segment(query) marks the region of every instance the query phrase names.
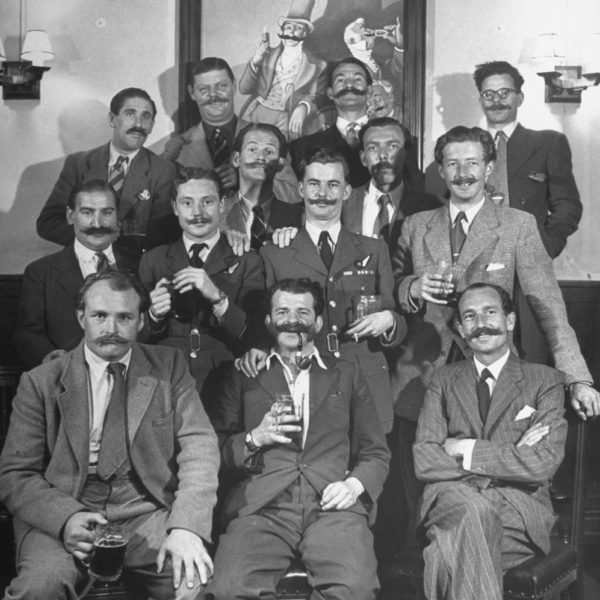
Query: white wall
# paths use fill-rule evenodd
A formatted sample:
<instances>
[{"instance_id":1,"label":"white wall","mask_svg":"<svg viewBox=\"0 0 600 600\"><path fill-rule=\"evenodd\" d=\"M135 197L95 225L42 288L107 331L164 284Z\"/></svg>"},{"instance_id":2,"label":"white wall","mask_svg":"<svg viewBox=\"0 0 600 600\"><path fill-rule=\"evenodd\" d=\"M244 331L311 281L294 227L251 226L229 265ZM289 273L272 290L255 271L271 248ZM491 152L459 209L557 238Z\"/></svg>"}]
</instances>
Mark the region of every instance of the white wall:
<instances>
[{"instance_id":1,"label":"white wall","mask_svg":"<svg viewBox=\"0 0 600 600\"><path fill-rule=\"evenodd\" d=\"M433 160L433 150L437 137L455 125L484 125L472 76L475 65L488 60L507 60L516 66L525 78L524 92L525 101L519 112L519 120L527 127L538 129L550 128L564 132L569 138L573 155L574 171L584 207L583 217L578 232L569 238L567 249L554 264L559 278L600 279L600 237L597 232L600 221L600 203L597 199L597 175L600 169L600 86L584 91L581 104L548 104L544 102L544 86L531 61L537 35L542 32L556 32L567 36L567 64L580 64L582 42L586 33L600 32L600 1L589 0L427 0L426 96L424 153L426 165ZM430 185L437 182L437 175L427 180Z\"/></svg>"},{"instance_id":2,"label":"white wall","mask_svg":"<svg viewBox=\"0 0 600 600\"><path fill-rule=\"evenodd\" d=\"M169 116L177 109L177 91L176 2L156 0L26 0L24 29L38 28L47 30L56 56L42 80L41 100L0 101L0 273L19 273L32 260L59 248L53 244L41 241L35 231L35 220L55 182L66 154L97 146L109 140L111 131L107 126L108 105L112 96L120 89L131 86L145 88L157 104L158 113L154 130L148 141L150 147L161 150L165 139L175 126ZM19 8L18 0L1 0L0 5L0 32L9 60L18 58Z\"/></svg>"}]
</instances>

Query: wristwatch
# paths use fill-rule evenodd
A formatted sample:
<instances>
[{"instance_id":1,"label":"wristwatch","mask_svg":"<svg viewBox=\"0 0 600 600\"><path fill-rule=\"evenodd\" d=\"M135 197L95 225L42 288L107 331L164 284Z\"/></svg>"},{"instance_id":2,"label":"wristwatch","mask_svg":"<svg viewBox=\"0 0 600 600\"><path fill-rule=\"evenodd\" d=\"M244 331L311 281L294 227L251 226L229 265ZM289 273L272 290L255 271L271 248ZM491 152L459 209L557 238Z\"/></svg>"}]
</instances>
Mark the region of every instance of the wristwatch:
<instances>
[{"instance_id":1,"label":"wristwatch","mask_svg":"<svg viewBox=\"0 0 600 600\"><path fill-rule=\"evenodd\" d=\"M254 441L251 430L246 434L245 441L245 445L247 449L251 452L255 452L259 450L260 447L255 444Z\"/></svg>"},{"instance_id":2,"label":"wristwatch","mask_svg":"<svg viewBox=\"0 0 600 600\"><path fill-rule=\"evenodd\" d=\"M227 294L222 290L219 290L218 295L218 300L217 300L213 302L212 303L213 306L219 304L224 301L228 298Z\"/></svg>"}]
</instances>

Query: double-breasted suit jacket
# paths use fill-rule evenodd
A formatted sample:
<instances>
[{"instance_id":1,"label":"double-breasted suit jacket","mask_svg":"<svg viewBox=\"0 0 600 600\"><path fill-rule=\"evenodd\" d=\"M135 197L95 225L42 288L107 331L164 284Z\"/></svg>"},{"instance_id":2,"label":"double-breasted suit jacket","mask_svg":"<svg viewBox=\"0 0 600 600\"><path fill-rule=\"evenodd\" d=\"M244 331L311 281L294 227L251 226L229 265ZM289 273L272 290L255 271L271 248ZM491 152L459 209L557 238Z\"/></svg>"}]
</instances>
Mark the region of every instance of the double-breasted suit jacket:
<instances>
[{"instance_id":1,"label":"double-breasted suit jacket","mask_svg":"<svg viewBox=\"0 0 600 600\"><path fill-rule=\"evenodd\" d=\"M82 340L83 332L76 316L76 298L84 280L72 243L59 252L43 257L27 266L24 273L19 301L15 334L13 340L20 358L27 370L39 365L47 354L56 349L71 350ZM136 270L135 261L113 248L117 268Z\"/></svg>"},{"instance_id":2,"label":"double-breasted suit jacket","mask_svg":"<svg viewBox=\"0 0 600 600\"><path fill-rule=\"evenodd\" d=\"M552 263L543 246L533 216L514 209L497 207L487 199L470 225L468 234L458 259L459 277L456 288L459 292L472 283L480 281L493 283L500 286L512 295L516 280L522 289L552 352L556 368L564 372L568 381L593 381L581 353L574 333L568 322L564 302L553 271ZM452 325L456 315L455 307L425 302L420 311L409 316L408 332L400 359L392 379L396 402L396 414L415 421L421 407L428 376L433 368L446 363L453 340L467 357L471 353ZM404 312L410 313L413 309L409 299L409 287L414 280L426 272L434 273L437 260L451 261L450 236L451 225L448 207L411 215L405 220L400 239L392 258L399 303Z\"/></svg>"},{"instance_id":3,"label":"double-breasted suit jacket","mask_svg":"<svg viewBox=\"0 0 600 600\"><path fill-rule=\"evenodd\" d=\"M427 210L432 210L441 206L440 200L432 194L418 191L404 183L401 196L387 229L382 234L388 245L391 252L397 245L401 232L401 227L405 218L413 214ZM347 230L369 236L371 232L362 232L364 202L369 184L353 189L349 197L343 206L342 215L342 223ZM394 194L394 189L389 193Z\"/></svg>"},{"instance_id":4,"label":"double-breasted suit jacket","mask_svg":"<svg viewBox=\"0 0 600 600\"><path fill-rule=\"evenodd\" d=\"M383 241L352 233L341 227L330 270L326 268L315 245L303 226L288 247L283 249L269 243L263 246L260 253L264 260L267 288L279 279L307 277L319 283L324 290L326 303L323 318L324 324L315 341L320 353L330 356L331 342L328 346L328 334L335 334L339 342L339 355L346 360L357 362L374 399L380 420L386 433L391 429L393 417L388 365L381 348L399 345L406 331L404 318L395 312L395 303L393 297L393 281L387 247ZM344 336L344 331L352 320L352 298L359 294L379 294L382 299L382 309L391 310L395 321L394 336L389 340L369 338L355 342Z\"/></svg>"},{"instance_id":5,"label":"double-breasted suit jacket","mask_svg":"<svg viewBox=\"0 0 600 600\"><path fill-rule=\"evenodd\" d=\"M139 254L143 248L149 248L175 240L178 234L177 223L171 207L171 187L176 174L173 164L165 160L146 148L142 147L130 164L121 190L118 216L122 226L122 234L116 243L117 247L129 248ZM74 240L73 230L66 221L65 217L68 198L74 187L82 183L97 179L106 181L108 177L109 143L97 148L68 155L58 179L37 220L37 231L41 238L66 246ZM130 230L138 231L134 236Z\"/></svg>"},{"instance_id":6,"label":"double-breasted suit jacket","mask_svg":"<svg viewBox=\"0 0 600 600\"><path fill-rule=\"evenodd\" d=\"M576 231L582 212L582 206L573 173L570 147L566 136L560 132L549 130L537 131L525 128L519 123L507 142L507 174L510 206L528 212L534 216L538 225L543 244L551 258L558 256L566 245L567 237Z\"/></svg>"},{"instance_id":7,"label":"double-breasted suit jacket","mask_svg":"<svg viewBox=\"0 0 600 600\"><path fill-rule=\"evenodd\" d=\"M476 392L477 373L474 362L470 359L445 366L434 374L419 420L414 451L415 469L418 477L426 483L420 517L425 519L440 489L452 494L452 485L469 482L485 488L490 482L500 481L497 491L521 514L527 533L538 548L547 553L550 546L549 535L554 519L548 488L549 481L563 459L567 428L564 414L564 389L561 374L549 367L524 362L511 355L501 372L494 388L486 422L481 423ZM469 472L461 467L456 459L445 452L443 445L446 438L476 439ZM549 426L549 433L535 445L517 447L517 443L528 429L537 424Z\"/></svg>"},{"instance_id":8,"label":"double-breasted suit jacket","mask_svg":"<svg viewBox=\"0 0 600 600\"><path fill-rule=\"evenodd\" d=\"M225 381L219 400L219 411L214 423L219 437L223 467L239 471L243 479L231 490L225 504L225 521L239 515L247 515L255 513L303 476L319 494L330 483L355 476L363 485L371 503L358 502L349 510L366 513L381 491L388 469L389 451L369 393L361 376L351 363L344 361L327 361L327 369L323 369L313 360L310 369L310 419L304 448L297 444L268 446L249 456L245 444L246 432L258 426L278 395L290 392L281 365L275 361L255 378L249 378L233 369Z\"/></svg>"},{"instance_id":9,"label":"double-breasted suit jacket","mask_svg":"<svg viewBox=\"0 0 600 600\"><path fill-rule=\"evenodd\" d=\"M74 513L87 509L80 500L89 471L90 419L87 370L82 342L76 349L23 375L14 400L10 426L0 461L0 498L14 518L17 544L31 527L60 540L64 524ZM127 374L127 407L129 454L131 465L146 491L158 505L170 510L166 528L185 528L206 539L210 539L212 510L215 503L219 457L216 437L199 400L193 381L181 354L173 349L134 344Z\"/></svg>"},{"instance_id":10,"label":"double-breasted suit jacket","mask_svg":"<svg viewBox=\"0 0 600 600\"><path fill-rule=\"evenodd\" d=\"M302 102L306 102L309 112L314 112L316 108L314 101L320 95L324 93L327 85L325 78L326 62L318 58L308 51L303 50L297 72L293 79L288 83L283 91L285 109L289 114ZM258 97L266 98L273 84L276 72L277 63L283 52L284 47L281 43L277 48L271 49L257 68L249 60L239 81L239 93L252 95L251 101ZM245 119L245 110L241 111L241 118Z\"/></svg>"}]
</instances>

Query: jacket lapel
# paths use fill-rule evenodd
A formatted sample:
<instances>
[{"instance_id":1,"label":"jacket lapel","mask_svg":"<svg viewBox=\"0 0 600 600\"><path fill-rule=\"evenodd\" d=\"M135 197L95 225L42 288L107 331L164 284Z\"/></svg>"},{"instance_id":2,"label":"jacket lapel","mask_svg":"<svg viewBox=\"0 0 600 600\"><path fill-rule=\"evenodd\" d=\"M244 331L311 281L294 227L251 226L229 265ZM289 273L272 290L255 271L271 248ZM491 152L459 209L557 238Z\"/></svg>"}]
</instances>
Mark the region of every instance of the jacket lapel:
<instances>
[{"instance_id":1,"label":"jacket lapel","mask_svg":"<svg viewBox=\"0 0 600 600\"><path fill-rule=\"evenodd\" d=\"M241 203L238 192L235 192L225 218L227 228L242 233L246 234L246 221L243 214Z\"/></svg>"},{"instance_id":2,"label":"jacket lapel","mask_svg":"<svg viewBox=\"0 0 600 600\"><path fill-rule=\"evenodd\" d=\"M318 250L304 227L302 227L290 245L290 249L295 253L293 259L309 267L312 271L316 271L322 275L327 276L328 272L319 254Z\"/></svg>"},{"instance_id":3,"label":"jacket lapel","mask_svg":"<svg viewBox=\"0 0 600 600\"><path fill-rule=\"evenodd\" d=\"M241 259L235 256L225 237L221 235L217 243L210 252L207 257L204 265L204 269L209 276L211 276L224 270L234 263L236 258L238 263Z\"/></svg>"},{"instance_id":4,"label":"jacket lapel","mask_svg":"<svg viewBox=\"0 0 600 600\"><path fill-rule=\"evenodd\" d=\"M518 124L510 138L507 144L507 176L509 181L516 176L519 170L525 167L529 158L537 148L537 146L532 145L532 140L526 129L522 125Z\"/></svg>"},{"instance_id":5,"label":"jacket lapel","mask_svg":"<svg viewBox=\"0 0 600 600\"><path fill-rule=\"evenodd\" d=\"M182 269L190 265L189 259L182 238L179 238L177 241L170 245L167 251L166 258L167 274L173 275Z\"/></svg>"},{"instance_id":6,"label":"jacket lapel","mask_svg":"<svg viewBox=\"0 0 600 600\"><path fill-rule=\"evenodd\" d=\"M266 402L268 403L267 410L269 409L271 404L276 400L278 395L284 393L289 393L289 389L282 366L275 357L271 362L269 369L264 369L259 376L256 381L266 392L269 398Z\"/></svg>"},{"instance_id":7,"label":"jacket lapel","mask_svg":"<svg viewBox=\"0 0 600 600\"><path fill-rule=\"evenodd\" d=\"M478 377L476 368L472 359L468 359L462 362L462 370L457 374L451 385L449 397L456 401L465 420L476 434L480 437L483 431L483 426L479 411L479 406L476 389L476 385Z\"/></svg>"},{"instance_id":8,"label":"jacket lapel","mask_svg":"<svg viewBox=\"0 0 600 600\"><path fill-rule=\"evenodd\" d=\"M359 237L350 233L349 231L342 227L339 234L330 271L333 276L349 265L353 265L358 260L363 261L369 257L365 255ZM363 266L363 268L373 269L367 260Z\"/></svg>"},{"instance_id":9,"label":"jacket lapel","mask_svg":"<svg viewBox=\"0 0 600 600\"><path fill-rule=\"evenodd\" d=\"M108 181L108 165L110 154L109 149L111 144L106 144L88 153L87 166L86 181L94 179L99 179L104 181Z\"/></svg>"},{"instance_id":10,"label":"jacket lapel","mask_svg":"<svg viewBox=\"0 0 600 600\"><path fill-rule=\"evenodd\" d=\"M365 185L352 190L351 194L343 208L342 217L343 226L350 231L355 233L362 234L362 218L364 207L364 201L367 190L367 186Z\"/></svg>"},{"instance_id":11,"label":"jacket lapel","mask_svg":"<svg viewBox=\"0 0 600 600\"><path fill-rule=\"evenodd\" d=\"M339 378L339 372L335 369L324 369L313 359L310 372L310 388L309 409L310 413L309 418L309 428L308 435L310 435L310 424L316 416L318 410L328 396L330 391Z\"/></svg>"},{"instance_id":12,"label":"jacket lapel","mask_svg":"<svg viewBox=\"0 0 600 600\"><path fill-rule=\"evenodd\" d=\"M507 361L500 374L493 391L489 410L484 429L484 437L489 440L495 429L501 424L502 417L513 401L521 395L523 375L521 367L517 358L511 353Z\"/></svg>"},{"instance_id":13,"label":"jacket lapel","mask_svg":"<svg viewBox=\"0 0 600 600\"><path fill-rule=\"evenodd\" d=\"M437 263L439 260L452 261L452 254L450 244L450 219L448 206L444 206L433 212L430 220L426 225L426 229L424 237L424 243L429 252L433 264Z\"/></svg>"},{"instance_id":14,"label":"jacket lapel","mask_svg":"<svg viewBox=\"0 0 600 600\"><path fill-rule=\"evenodd\" d=\"M128 371L127 376L127 409L128 431L129 444L132 444L142 419L146 411L152 400L157 381L150 373L151 365L147 359L140 350L138 345L134 344Z\"/></svg>"},{"instance_id":15,"label":"jacket lapel","mask_svg":"<svg viewBox=\"0 0 600 600\"><path fill-rule=\"evenodd\" d=\"M119 215L121 219L125 218L137 204L140 200L137 195L147 188L147 174L150 169L149 157L146 148L141 148L133 160L125 178L120 198Z\"/></svg>"},{"instance_id":16,"label":"jacket lapel","mask_svg":"<svg viewBox=\"0 0 600 600\"><path fill-rule=\"evenodd\" d=\"M62 250L58 261L54 268L55 272L54 278L58 286L72 299L83 284L83 276L74 250L73 243Z\"/></svg>"}]
</instances>

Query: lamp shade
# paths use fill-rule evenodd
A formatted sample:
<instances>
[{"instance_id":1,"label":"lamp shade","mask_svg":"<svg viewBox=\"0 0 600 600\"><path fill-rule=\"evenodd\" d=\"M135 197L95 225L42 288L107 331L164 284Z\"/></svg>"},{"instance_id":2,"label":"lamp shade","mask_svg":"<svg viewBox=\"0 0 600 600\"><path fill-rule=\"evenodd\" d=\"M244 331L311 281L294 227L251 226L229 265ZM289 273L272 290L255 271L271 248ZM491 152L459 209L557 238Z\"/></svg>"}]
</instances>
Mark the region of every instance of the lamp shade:
<instances>
[{"instance_id":1,"label":"lamp shade","mask_svg":"<svg viewBox=\"0 0 600 600\"><path fill-rule=\"evenodd\" d=\"M53 59L54 56L48 35L44 30L29 30L26 35L21 54L21 58L25 60L29 60L35 65L42 65L44 61Z\"/></svg>"},{"instance_id":2,"label":"lamp shade","mask_svg":"<svg viewBox=\"0 0 600 600\"><path fill-rule=\"evenodd\" d=\"M538 65L538 71L554 71L556 66L565 64L565 55L560 42L560 36L556 33L541 33L538 38L532 60Z\"/></svg>"},{"instance_id":3,"label":"lamp shade","mask_svg":"<svg viewBox=\"0 0 600 600\"><path fill-rule=\"evenodd\" d=\"M0 62L6 60L6 54L1 37L0 39Z\"/></svg>"}]
</instances>

